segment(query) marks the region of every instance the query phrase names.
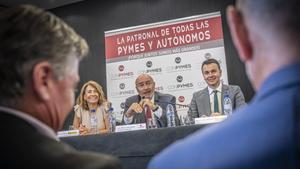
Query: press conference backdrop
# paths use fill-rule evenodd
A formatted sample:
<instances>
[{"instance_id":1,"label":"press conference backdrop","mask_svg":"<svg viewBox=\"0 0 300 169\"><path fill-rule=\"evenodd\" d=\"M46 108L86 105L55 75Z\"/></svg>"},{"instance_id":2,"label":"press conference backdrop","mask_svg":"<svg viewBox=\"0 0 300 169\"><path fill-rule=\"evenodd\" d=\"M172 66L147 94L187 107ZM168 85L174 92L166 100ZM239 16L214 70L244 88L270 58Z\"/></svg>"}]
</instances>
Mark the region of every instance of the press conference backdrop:
<instances>
[{"instance_id":1,"label":"press conference backdrop","mask_svg":"<svg viewBox=\"0 0 300 169\"><path fill-rule=\"evenodd\" d=\"M79 71L80 79L79 88L86 82L93 79L103 86L105 93L107 93L106 74L105 41L104 31L113 30L140 25L165 21L192 16L211 13L217 11L221 11L222 24L228 76L228 80L229 84L236 84L240 86L244 93L247 101L251 99L254 93L245 73L244 66L238 57L236 50L233 45L226 20L226 6L234 3L234 0L148 0L132 0L128 1L120 0L107 1L91 0L80 1L80 2L49 10L56 14L73 27L79 33L86 38L90 48L90 52L87 58L81 62ZM72 122L74 113L72 112L66 121L64 128L67 129ZM180 65L185 64L185 60L183 56ZM202 77L200 73L197 77ZM188 102L188 98L184 100Z\"/></svg>"},{"instance_id":2,"label":"press conference backdrop","mask_svg":"<svg viewBox=\"0 0 300 169\"><path fill-rule=\"evenodd\" d=\"M222 79L225 84L228 84L226 60L224 48L224 44L223 35L220 12L199 15L160 22L113 30L105 32L105 40L107 84L107 92L108 98L114 106L118 121L121 121L124 107L124 102L127 97L137 94L134 83L137 76L143 73L149 74L153 77L156 84L156 91L175 95L178 103L185 105L189 104L192 98L193 92L205 88L206 84L201 74L201 66L203 61L209 58L216 58L220 63L223 73ZM187 107L177 105L178 115L184 117L187 115Z\"/></svg>"}]
</instances>

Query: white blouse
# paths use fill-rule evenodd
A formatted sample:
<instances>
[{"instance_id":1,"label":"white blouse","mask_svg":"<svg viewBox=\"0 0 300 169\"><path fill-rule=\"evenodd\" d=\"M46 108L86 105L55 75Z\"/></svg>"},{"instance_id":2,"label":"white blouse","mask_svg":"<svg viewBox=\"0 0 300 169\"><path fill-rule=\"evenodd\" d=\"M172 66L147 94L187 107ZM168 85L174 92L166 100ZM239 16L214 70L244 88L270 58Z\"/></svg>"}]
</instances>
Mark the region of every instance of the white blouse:
<instances>
[{"instance_id":1,"label":"white blouse","mask_svg":"<svg viewBox=\"0 0 300 169\"><path fill-rule=\"evenodd\" d=\"M89 129L91 129L90 116L90 111L88 110L83 109L81 106L77 105L75 105L74 108L75 114L79 119L79 124L81 124L88 128ZM104 119L107 114L105 110L103 105L101 105L97 107L96 111L96 115L98 122L98 128L101 129L105 128L105 123Z\"/></svg>"}]
</instances>

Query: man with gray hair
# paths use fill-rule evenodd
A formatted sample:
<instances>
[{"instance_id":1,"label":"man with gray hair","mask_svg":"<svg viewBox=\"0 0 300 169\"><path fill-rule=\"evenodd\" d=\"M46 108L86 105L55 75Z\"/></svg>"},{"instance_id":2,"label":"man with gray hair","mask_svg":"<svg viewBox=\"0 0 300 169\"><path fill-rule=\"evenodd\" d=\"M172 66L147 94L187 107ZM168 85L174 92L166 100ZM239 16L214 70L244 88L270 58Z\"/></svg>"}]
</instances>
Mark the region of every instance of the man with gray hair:
<instances>
[{"instance_id":1,"label":"man with gray hair","mask_svg":"<svg viewBox=\"0 0 300 169\"><path fill-rule=\"evenodd\" d=\"M66 117L74 104L74 90L79 80L78 70L79 62L88 53L88 47L86 41L81 37L71 28L61 20L52 14L36 7L28 5L23 5L17 7L1 10L0 15L0 75L1 79L0 90L1 95L0 100L0 126L1 134L0 149L1 153L0 168L21 168L68 169L72 168L85 169L111 169L120 168L119 161L111 156L86 152L79 152L57 140L56 133L61 128Z\"/></svg>"},{"instance_id":2,"label":"man with gray hair","mask_svg":"<svg viewBox=\"0 0 300 169\"><path fill-rule=\"evenodd\" d=\"M227 18L233 40L241 59L246 65L248 74L253 86L257 92L256 95L248 105L240 109L229 119L200 131L172 145L154 158L148 168L151 169L161 169L165 168L180 169L251 169L269 168L276 169L300 169L300 75L300 40L300 0L238 0L236 6L229 6L227 10Z\"/></svg>"}]
</instances>

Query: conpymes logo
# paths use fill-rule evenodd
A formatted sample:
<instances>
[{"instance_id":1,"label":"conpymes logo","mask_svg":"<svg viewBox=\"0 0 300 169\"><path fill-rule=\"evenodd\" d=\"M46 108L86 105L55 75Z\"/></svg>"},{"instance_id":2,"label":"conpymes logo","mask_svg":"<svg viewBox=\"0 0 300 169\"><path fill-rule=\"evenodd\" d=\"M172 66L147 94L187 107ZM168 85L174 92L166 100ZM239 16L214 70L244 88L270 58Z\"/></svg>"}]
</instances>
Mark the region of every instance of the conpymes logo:
<instances>
[{"instance_id":1,"label":"conpymes logo","mask_svg":"<svg viewBox=\"0 0 300 169\"><path fill-rule=\"evenodd\" d=\"M204 55L205 59L210 59L212 56L212 54L210 53L205 53Z\"/></svg>"},{"instance_id":2,"label":"conpymes logo","mask_svg":"<svg viewBox=\"0 0 300 169\"><path fill-rule=\"evenodd\" d=\"M123 66L125 65L119 65L118 69L121 73L123 71L125 67Z\"/></svg>"},{"instance_id":3,"label":"conpymes logo","mask_svg":"<svg viewBox=\"0 0 300 169\"><path fill-rule=\"evenodd\" d=\"M118 72L116 71L112 71L115 73L111 74L110 75L112 80L126 78L132 78L134 75L134 73L129 71L130 72L123 71L125 70L125 66L123 65L119 65L118 68Z\"/></svg>"},{"instance_id":4,"label":"conpymes logo","mask_svg":"<svg viewBox=\"0 0 300 169\"><path fill-rule=\"evenodd\" d=\"M116 97L128 95L132 95L135 94L135 90L124 90L126 87L125 83L120 83L119 86L120 91L112 92L110 93L112 93L112 97Z\"/></svg>"},{"instance_id":5,"label":"conpymes logo","mask_svg":"<svg viewBox=\"0 0 300 169\"><path fill-rule=\"evenodd\" d=\"M185 97L183 96L179 96L178 99L179 102L181 103L185 101Z\"/></svg>"},{"instance_id":6,"label":"conpymes logo","mask_svg":"<svg viewBox=\"0 0 300 169\"><path fill-rule=\"evenodd\" d=\"M181 62L181 58L180 57L176 57L175 59L175 63L179 64Z\"/></svg>"},{"instance_id":7,"label":"conpymes logo","mask_svg":"<svg viewBox=\"0 0 300 169\"><path fill-rule=\"evenodd\" d=\"M183 81L183 77L180 75L178 75L176 79L177 81L177 82L181 83Z\"/></svg>"},{"instance_id":8,"label":"conpymes logo","mask_svg":"<svg viewBox=\"0 0 300 169\"><path fill-rule=\"evenodd\" d=\"M146 64L147 67L150 68L152 67L152 61L147 61Z\"/></svg>"},{"instance_id":9,"label":"conpymes logo","mask_svg":"<svg viewBox=\"0 0 300 169\"><path fill-rule=\"evenodd\" d=\"M185 109L189 107L188 105L182 103L185 101L185 97L181 95L181 96L178 97L178 100L180 104L178 106L179 109Z\"/></svg>"},{"instance_id":10,"label":"conpymes logo","mask_svg":"<svg viewBox=\"0 0 300 169\"><path fill-rule=\"evenodd\" d=\"M192 66L191 64L183 64L179 65L171 66L166 67L166 71L168 72L183 71L187 70L191 70ZM175 63L177 64L181 63L182 59L180 57L176 57L175 59Z\"/></svg>"},{"instance_id":11,"label":"conpymes logo","mask_svg":"<svg viewBox=\"0 0 300 169\"><path fill-rule=\"evenodd\" d=\"M177 80L178 84L172 84L167 86L167 90L172 91L181 90L188 89L192 89L194 86L192 82L182 83L184 78L182 77L184 76L179 75L176 77L176 82Z\"/></svg>"},{"instance_id":12,"label":"conpymes logo","mask_svg":"<svg viewBox=\"0 0 300 169\"><path fill-rule=\"evenodd\" d=\"M162 72L162 68L160 67L156 68L149 69L138 71L138 74L145 74L143 73L149 74L147 73L151 74L155 74L160 73ZM147 61L146 63L146 67L149 68L151 68L153 65L152 61Z\"/></svg>"},{"instance_id":13,"label":"conpymes logo","mask_svg":"<svg viewBox=\"0 0 300 169\"><path fill-rule=\"evenodd\" d=\"M120 83L119 86L119 87L122 91L125 87L125 84L124 83Z\"/></svg>"}]
</instances>

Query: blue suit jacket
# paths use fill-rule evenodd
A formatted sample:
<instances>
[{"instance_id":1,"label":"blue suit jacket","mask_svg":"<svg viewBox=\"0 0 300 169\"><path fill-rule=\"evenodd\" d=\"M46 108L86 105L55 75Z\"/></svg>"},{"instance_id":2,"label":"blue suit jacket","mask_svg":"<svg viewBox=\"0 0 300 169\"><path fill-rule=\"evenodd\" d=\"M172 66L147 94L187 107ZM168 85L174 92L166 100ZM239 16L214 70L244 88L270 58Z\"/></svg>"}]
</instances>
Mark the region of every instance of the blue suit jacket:
<instances>
[{"instance_id":1,"label":"blue suit jacket","mask_svg":"<svg viewBox=\"0 0 300 169\"><path fill-rule=\"evenodd\" d=\"M195 133L182 140L178 141L164 150L151 161L147 169L230 169L264 169L266 168L275 169L279 168L284 169L293 169L300 168L300 90L300 64L295 65L291 65L272 74L264 83L252 102L239 110L229 118L223 122L213 125Z\"/></svg>"}]
</instances>

